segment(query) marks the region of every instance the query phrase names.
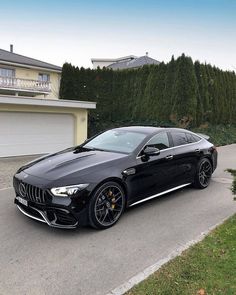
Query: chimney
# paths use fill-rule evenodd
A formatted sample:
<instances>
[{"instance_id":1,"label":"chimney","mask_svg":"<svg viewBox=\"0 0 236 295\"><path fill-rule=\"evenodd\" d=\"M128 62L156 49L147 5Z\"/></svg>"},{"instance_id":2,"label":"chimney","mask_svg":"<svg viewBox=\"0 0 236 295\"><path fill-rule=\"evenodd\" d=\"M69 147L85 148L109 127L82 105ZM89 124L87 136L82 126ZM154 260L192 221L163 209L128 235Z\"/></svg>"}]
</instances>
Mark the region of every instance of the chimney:
<instances>
[{"instance_id":1,"label":"chimney","mask_svg":"<svg viewBox=\"0 0 236 295\"><path fill-rule=\"evenodd\" d=\"M148 56L148 52L146 52L146 56Z\"/></svg>"},{"instance_id":2,"label":"chimney","mask_svg":"<svg viewBox=\"0 0 236 295\"><path fill-rule=\"evenodd\" d=\"M13 44L10 44L10 52L13 53Z\"/></svg>"}]
</instances>

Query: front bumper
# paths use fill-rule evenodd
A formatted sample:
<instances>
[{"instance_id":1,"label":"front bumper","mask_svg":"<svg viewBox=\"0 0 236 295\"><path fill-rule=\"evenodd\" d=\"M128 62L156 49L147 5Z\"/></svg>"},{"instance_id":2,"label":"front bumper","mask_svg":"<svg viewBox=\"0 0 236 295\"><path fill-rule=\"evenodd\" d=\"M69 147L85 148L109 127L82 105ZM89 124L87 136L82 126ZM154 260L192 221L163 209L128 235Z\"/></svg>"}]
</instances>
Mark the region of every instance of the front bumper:
<instances>
[{"instance_id":1,"label":"front bumper","mask_svg":"<svg viewBox=\"0 0 236 295\"><path fill-rule=\"evenodd\" d=\"M51 227L68 229L75 228L79 226L84 226L89 224L88 219L88 206L91 192L86 189L82 190L74 197L57 197L52 195L49 188L42 185L43 180L33 176L27 175L23 172L19 174L14 176L13 180L13 184L16 196L14 201L18 208L24 215L41 222L45 223Z\"/></svg>"},{"instance_id":2,"label":"front bumper","mask_svg":"<svg viewBox=\"0 0 236 295\"><path fill-rule=\"evenodd\" d=\"M16 196L15 201L15 203L20 211L25 215L35 220L45 223L51 227L61 228L68 229L72 229L78 227L79 223L75 216L68 210L63 208L53 207L40 206L36 204L34 204L28 201L28 202L27 206L19 202L18 197L19 196Z\"/></svg>"}]
</instances>

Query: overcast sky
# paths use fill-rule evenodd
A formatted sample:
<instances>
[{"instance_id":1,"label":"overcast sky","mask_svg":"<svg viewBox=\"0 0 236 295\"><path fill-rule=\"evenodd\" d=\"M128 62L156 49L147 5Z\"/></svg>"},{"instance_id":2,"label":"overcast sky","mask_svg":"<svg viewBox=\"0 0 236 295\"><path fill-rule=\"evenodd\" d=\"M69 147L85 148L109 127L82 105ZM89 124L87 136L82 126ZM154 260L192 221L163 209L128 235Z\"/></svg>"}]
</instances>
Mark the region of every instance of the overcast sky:
<instances>
[{"instance_id":1,"label":"overcast sky","mask_svg":"<svg viewBox=\"0 0 236 295\"><path fill-rule=\"evenodd\" d=\"M13 0L9 1L1 1L0 34L0 48L8 50L10 44L14 44L14 52L46 61L61 66L66 61L78 66L92 67L90 59L94 57L101 58L105 57L109 58L125 56L131 54L140 56L149 51L149 56L160 61L169 61L172 55L176 57L183 53L187 54L195 60L205 61L223 69L236 70L236 0L148 0L144 1L134 0L99 0L95 1L87 0L82 1L64 0L44 0L38 1Z\"/></svg>"}]
</instances>

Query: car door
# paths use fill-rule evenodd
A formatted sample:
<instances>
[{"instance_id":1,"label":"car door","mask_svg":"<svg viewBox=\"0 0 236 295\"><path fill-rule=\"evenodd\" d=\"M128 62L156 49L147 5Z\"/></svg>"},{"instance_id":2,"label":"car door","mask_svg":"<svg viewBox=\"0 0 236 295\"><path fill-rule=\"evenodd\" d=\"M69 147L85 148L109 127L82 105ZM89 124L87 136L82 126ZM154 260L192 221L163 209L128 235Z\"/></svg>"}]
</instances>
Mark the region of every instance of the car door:
<instances>
[{"instance_id":1,"label":"car door","mask_svg":"<svg viewBox=\"0 0 236 295\"><path fill-rule=\"evenodd\" d=\"M176 170L175 179L177 185L189 183L193 181L196 171L197 164L201 156L201 151L197 142L201 140L201 138L196 136L192 136L191 133L180 131L175 130L170 132L175 152L175 164L177 168Z\"/></svg>"},{"instance_id":2,"label":"car door","mask_svg":"<svg viewBox=\"0 0 236 295\"><path fill-rule=\"evenodd\" d=\"M137 156L137 164L135 168L135 173L130 179L130 183L132 186L133 193L132 194L133 198L129 202L133 203L139 200L144 199L148 197L156 194L169 188L174 185L173 181L174 181L173 177L175 168L172 164L174 157L174 151L170 143L169 136L167 132L161 132L152 137L143 148L141 152ZM148 146L157 147L161 151L158 155L147 157L144 156L144 149Z\"/></svg>"}]
</instances>

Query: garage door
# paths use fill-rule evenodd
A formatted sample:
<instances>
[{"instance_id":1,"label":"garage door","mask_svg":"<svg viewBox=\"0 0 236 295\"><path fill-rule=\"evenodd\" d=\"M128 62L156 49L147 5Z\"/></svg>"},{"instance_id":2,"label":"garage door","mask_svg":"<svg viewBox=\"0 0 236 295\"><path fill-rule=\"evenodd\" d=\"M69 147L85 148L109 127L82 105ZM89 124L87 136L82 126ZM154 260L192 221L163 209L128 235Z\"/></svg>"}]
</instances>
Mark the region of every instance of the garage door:
<instances>
[{"instance_id":1,"label":"garage door","mask_svg":"<svg viewBox=\"0 0 236 295\"><path fill-rule=\"evenodd\" d=\"M64 114L29 113L13 112L0 112L0 157L26 155L41 154L54 152L74 145L74 115Z\"/></svg>"}]
</instances>

